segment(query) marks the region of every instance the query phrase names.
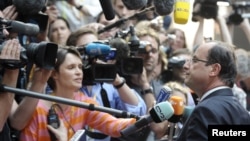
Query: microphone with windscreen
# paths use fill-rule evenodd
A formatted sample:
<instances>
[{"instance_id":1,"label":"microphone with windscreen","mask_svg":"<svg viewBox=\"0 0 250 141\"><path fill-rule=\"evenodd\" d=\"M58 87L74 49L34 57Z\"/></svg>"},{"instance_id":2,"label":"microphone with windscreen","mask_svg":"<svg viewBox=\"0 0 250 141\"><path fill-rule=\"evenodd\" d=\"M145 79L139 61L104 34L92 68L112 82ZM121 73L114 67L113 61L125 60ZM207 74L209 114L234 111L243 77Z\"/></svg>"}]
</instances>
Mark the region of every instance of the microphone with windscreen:
<instances>
[{"instance_id":1,"label":"microphone with windscreen","mask_svg":"<svg viewBox=\"0 0 250 141\"><path fill-rule=\"evenodd\" d=\"M173 10L173 8L175 0L153 0L153 4L155 8L156 13L162 16L167 15L169 15Z\"/></svg>"},{"instance_id":2,"label":"microphone with windscreen","mask_svg":"<svg viewBox=\"0 0 250 141\"><path fill-rule=\"evenodd\" d=\"M126 137L127 136L131 135L131 134L136 132L140 129L144 127L149 125L152 122L159 123L169 119L173 114L174 112L174 110L171 104L167 101L156 104L149 112L150 114L138 120L135 124L130 126L126 128L121 131L121 135Z\"/></svg>"},{"instance_id":3,"label":"microphone with windscreen","mask_svg":"<svg viewBox=\"0 0 250 141\"><path fill-rule=\"evenodd\" d=\"M26 35L31 36L35 36L39 33L40 29L38 25L30 23L24 23L20 21L8 20L1 18L0 19L0 24L6 25L5 26L5 28L10 32L12 32Z\"/></svg>"},{"instance_id":4,"label":"microphone with windscreen","mask_svg":"<svg viewBox=\"0 0 250 141\"><path fill-rule=\"evenodd\" d=\"M114 19L115 15L114 10L112 6L111 0L99 0L100 3L105 17L107 19L105 20L110 20Z\"/></svg>"},{"instance_id":5,"label":"microphone with windscreen","mask_svg":"<svg viewBox=\"0 0 250 141\"><path fill-rule=\"evenodd\" d=\"M142 8L146 6L148 2L148 0L122 0L124 5L128 8L126 9L133 10L137 10Z\"/></svg>"}]
</instances>

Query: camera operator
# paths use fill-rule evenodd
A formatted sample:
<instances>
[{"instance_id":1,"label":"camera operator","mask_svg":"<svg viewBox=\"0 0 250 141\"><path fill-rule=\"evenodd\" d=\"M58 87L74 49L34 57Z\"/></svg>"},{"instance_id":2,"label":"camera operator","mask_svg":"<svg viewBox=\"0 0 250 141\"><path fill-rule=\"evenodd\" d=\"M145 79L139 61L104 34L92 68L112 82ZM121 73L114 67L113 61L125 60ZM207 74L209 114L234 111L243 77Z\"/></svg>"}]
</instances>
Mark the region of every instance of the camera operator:
<instances>
[{"instance_id":1,"label":"camera operator","mask_svg":"<svg viewBox=\"0 0 250 141\"><path fill-rule=\"evenodd\" d=\"M8 127L7 120L8 117L10 113L14 99L14 95L13 93L1 91L0 98L0 105L2 108L2 110L0 114L0 140L3 141L9 141L10 139L10 131ZM8 40L3 47L0 55L0 59L3 60L7 59L10 60L14 60L18 61L20 58L20 52L21 48L16 39L12 39L14 40ZM1 84L12 87L16 87L19 70L17 69L13 70L2 68L4 69L4 73L1 82ZM1 11L0 14L2 14Z\"/></svg>"},{"instance_id":2,"label":"camera operator","mask_svg":"<svg viewBox=\"0 0 250 141\"><path fill-rule=\"evenodd\" d=\"M83 85L81 89L86 95L93 98L97 100L99 104L103 106L112 108L126 111L135 114L139 116L147 114L146 113L146 106L143 100L137 92L136 92L127 85L125 79L116 74L116 76L113 82L97 82L91 85ZM82 28L72 33L69 37L67 43L67 45L79 46L88 44L89 43L96 41L98 41L98 37L95 31L92 30L88 28ZM98 131L96 131L88 127L87 128L87 139L93 139L97 141L106 141L110 140L110 137L102 134ZM84 71L85 75L84 77L87 77L85 72ZM106 72L104 73L108 73L110 72Z\"/></svg>"},{"instance_id":3,"label":"camera operator","mask_svg":"<svg viewBox=\"0 0 250 141\"><path fill-rule=\"evenodd\" d=\"M1 98L1 105L4 101L6 103L1 106L5 111L0 113L5 115L1 115L1 126L4 121L8 116L8 123L11 129L10 131L6 123L3 131L4 136L0 140L6 141L13 140L18 140L18 131L22 130L26 125L29 121L35 109L38 99L29 97L24 97L20 103L19 103L14 99L15 95L13 94L9 95L10 92L3 92L8 94L8 95L2 94L0 100ZM17 78L20 73L20 69L19 66L15 66L15 64L23 63L22 56L28 55L21 54L24 49L21 45L19 40L17 38L18 32L10 32L5 29L5 25L1 25L3 30L2 38L3 42L1 45L2 50L1 51L1 64L4 71L2 82L4 84L13 87L17 87L18 82ZM47 79L50 75L50 70L43 69L35 67L33 74L35 78L31 80L31 85L29 90L42 93L47 82ZM7 20L15 20L19 14L17 13L15 5L10 5L3 9L3 11L0 11L0 17ZM10 60L14 58L16 60ZM14 133L16 135L13 135L13 131Z\"/></svg>"}]
</instances>

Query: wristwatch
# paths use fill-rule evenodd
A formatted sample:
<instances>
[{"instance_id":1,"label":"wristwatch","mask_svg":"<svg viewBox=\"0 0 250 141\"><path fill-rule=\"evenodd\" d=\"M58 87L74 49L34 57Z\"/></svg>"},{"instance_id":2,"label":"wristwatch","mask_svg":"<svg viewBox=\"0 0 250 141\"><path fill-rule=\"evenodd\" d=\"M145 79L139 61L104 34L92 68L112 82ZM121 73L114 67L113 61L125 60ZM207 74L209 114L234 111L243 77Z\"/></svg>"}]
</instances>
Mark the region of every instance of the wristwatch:
<instances>
[{"instance_id":1,"label":"wristwatch","mask_svg":"<svg viewBox=\"0 0 250 141\"><path fill-rule=\"evenodd\" d=\"M117 89L118 89L122 87L126 82L125 78L121 77L122 78L122 82L120 84L113 86Z\"/></svg>"},{"instance_id":2,"label":"wristwatch","mask_svg":"<svg viewBox=\"0 0 250 141\"><path fill-rule=\"evenodd\" d=\"M144 96L142 95L153 93L153 88L152 87L148 89L146 89L141 91L141 95Z\"/></svg>"},{"instance_id":3,"label":"wristwatch","mask_svg":"<svg viewBox=\"0 0 250 141\"><path fill-rule=\"evenodd\" d=\"M84 5L80 5L75 7L77 8L75 9L81 10L83 6Z\"/></svg>"}]
</instances>

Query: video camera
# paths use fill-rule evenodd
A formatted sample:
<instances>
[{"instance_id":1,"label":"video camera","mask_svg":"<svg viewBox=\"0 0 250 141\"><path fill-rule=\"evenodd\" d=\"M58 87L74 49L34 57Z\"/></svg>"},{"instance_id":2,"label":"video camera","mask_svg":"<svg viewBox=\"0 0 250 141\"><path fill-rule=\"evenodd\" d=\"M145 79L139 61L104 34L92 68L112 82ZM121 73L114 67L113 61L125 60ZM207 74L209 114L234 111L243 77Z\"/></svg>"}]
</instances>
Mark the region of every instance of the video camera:
<instances>
[{"instance_id":1,"label":"video camera","mask_svg":"<svg viewBox=\"0 0 250 141\"><path fill-rule=\"evenodd\" d=\"M193 9L195 9L195 11L193 13L192 17L192 21L196 22L198 21L197 17L199 16L204 18L207 19L216 19L218 14L218 7L217 3L220 2L226 2L230 3L229 2L228 0L195 0L193 5Z\"/></svg>"},{"instance_id":2,"label":"video camera","mask_svg":"<svg viewBox=\"0 0 250 141\"><path fill-rule=\"evenodd\" d=\"M250 7L250 2L248 1L234 1L236 2L232 3L233 12L230 15L227 20L228 25L229 24L233 24L238 25L245 19L243 18L249 18L250 16L249 12L248 14L247 11Z\"/></svg>"},{"instance_id":3,"label":"video camera","mask_svg":"<svg viewBox=\"0 0 250 141\"><path fill-rule=\"evenodd\" d=\"M96 41L98 42L93 42L86 45L81 46L77 47L77 49L80 53L82 57L83 63L83 70L84 74L83 85L92 85L96 82L111 82L115 80L116 74L117 73L115 64L109 64L105 63L105 61L111 60L115 59L116 53L116 49L110 47L108 41ZM98 59L104 61L103 65L98 63L97 62Z\"/></svg>"},{"instance_id":4,"label":"video camera","mask_svg":"<svg viewBox=\"0 0 250 141\"><path fill-rule=\"evenodd\" d=\"M122 30L117 32L113 38L108 40L102 41L93 42L83 46L77 47L78 51L81 53L84 66L83 70L84 74L83 84L88 84L90 85L96 82L112 82L115 78L117 73L124 77L129 76L133 74L141 74L143 70L143 59L137 56L142 54L146 54L151 51L152 51L152 47L150 42L144 41L140 41L138 37L135 34L134 29L131 25L127 30ZM96 63L97 59L106 62L110 60L115 60L115 63L111 64L110 63L100 64Z\"/></svg>"},{"instance_id":5,"label":"video camera","mask_svg":"<svg viewBox=\"0 0 250 141\"><path fill-rule=\"evenodd\" d=\"M152 48L151 43L147 41L140 41L138 37L136 36L133 25L132 27L131 25L127 30L119 31L116 33L115 37L121 38L127 41L127 43L126 43L129 50L129 54L127 58L125 58L120 61L121 67L122 68L121 71L122 75L141 74L143 70L143 60L141 57L137 57L143 54L147 54Z\"/></svg>"},{"instance_id":6,"label":"video camera","mask_svg":"<svg viewBox=\"0 0 250 141\"><path fill-rule=\"evenodd\" d=\"M184 58L176 56L172 56L174 57L170 57L168 60L168 69L163 72L162 74L162 78L161 78L164 83L171 81L173 81L174 77L173 71L175 70L173 69L177 69L175 68L179 69L183 68L184 63L185 65L186 60Z\"/></svg>"},{"instance_id":7,"label":"video camera","mask_svg":"<svg viewBox=\"0 0 250 141\"><path fill-rule=\"evenodd\" d=\"M41 43L31 43L26 45L21 48L20 59L20 61L7 60L3 59L0 60L0 63L3 67L11 69L15 69L24 67L28 62L33 62L39 67L47 69L53 69L55 64L58 45L53 43L43 42L39 42ZM2 50L4 45L5 45L5 42L2 42L4 43L0 45L0 51Z\"/></svg>"},{"instance_id":8,"label":"video camera","mask_svg":"<svg viewBox=\"0 0 250 141\"><path fill-rule=\"evenodd\" d=\"M28 62L33 62L39 67L47 69L53 69L53 68L55 64L56 57L58 46L57 44L46 42L42 42L38 43L35 43L23 44L21 51L20 57L20 61L6 60L1 60L0 63L2 66L11 69L15 69L24 67ZM0 19L0 25L1 33L3 29L6 29L12 32L27 35L33 36L38 34L39 33L39 29L38 25L33 24L29 23L24 23L20 21L8 20L1 18ZM1 39L0 51L2 50L4 45L5 45L5 38L2 32L0 41Z\"/></svg>"}]
</instances>

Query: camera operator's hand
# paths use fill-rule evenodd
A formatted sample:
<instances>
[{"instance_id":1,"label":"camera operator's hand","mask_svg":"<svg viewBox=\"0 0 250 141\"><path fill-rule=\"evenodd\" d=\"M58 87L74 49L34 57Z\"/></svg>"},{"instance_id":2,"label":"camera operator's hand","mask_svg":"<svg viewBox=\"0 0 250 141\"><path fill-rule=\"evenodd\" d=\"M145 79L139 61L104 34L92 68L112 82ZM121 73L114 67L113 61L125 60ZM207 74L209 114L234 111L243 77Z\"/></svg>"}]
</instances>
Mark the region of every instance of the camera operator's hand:
<instances>
[{"instance_id":1,"label":"camera operator's hand","mask_svg":"<svg viewBox=\"0 0 250 141\"><path fill-rule=\"evenodd\" d=\"M29 88L30 90L42 93L45 87L50 76L51 76L52 70L43 69L43 68L34 67L34 69L32 71L31 81L29 85Z\"/></svg>"},{"instance_id":2,"label":"camera operator's hand","mask_svg":"<svg viewBox=\"0 0 250 141\"><path fill-rule=\"evenodd\" d=\"M81 27L82 28L89 28L95 31L96 33L101 29L105 27L106 26L100 23L90 23L88 24L87 24Z\"/></svg>"},{"instance_id":3,"label":"camera operator's hand","mask_svg":"<svg viewBox=\"0 0 250 141\"><path fill-rule=\"evenodd\" d=\"M148 89L150 86L148 78L146 72L145 68L143 66L143 72L140 74L135 74L131 75L131 82L139 86L143 89Z\"/></svg>"},{"instance_id":4,"label":"camera operator's hand","mask_svg":"<svg viewBox=\"0 0 250 141\"><path fill-rule=\"evenodd\" d=\"M47 125L47 127L53 134L54 132L54 134L56 137L58 141L68 141L67 130L67 129L64 124L61 118L60 120L60 124L59 128L56 129L51 126L52 125Z\"/></svg>"},{"instance_id":5,"label":"camera operator's hand","mask_svg":"<svg viewBox=\"0 0 250 141\"><path fill-rule=\"evenodd\" d=\"M85 5L83 5L77 2L77 0L67 0L67 2L71 5L75 7L84 14L86 15L90 15L89 9L85 7L87 6Z\"/></svg>"},{"instance_id":6,"label":"camera operator's hand","mask_svg":"<svg viewBox=\"0 0 250 141\"><path fill-rule=\"evenodd\" d=\"M55 5L51 5L47 7L45 12L48 16L49 17L48 22L49 23L50 23L56 19L57 19L58 15L59 17L59 12Z\"/></svg>"},{"instance_id":7,"label":"camera operator's hand","mask_svg":"<svg viewBox=\"0 0 250 141\"><path fill-rule=\"evenodd\" d=\"M0 58L0 63L1 61L2 60L20 60L20 56L21 46L19 43L17 39L13 39L11 40L7 40L3 45L3 47L1 51Z\"/></svg>"},{"instance_id":8,"label":"camera operator's hand","mask_svg":"<svg viewBox=\"0 0 250 141\"><path fill-rule=\"evenodd\" d=\"M16 12L16 7L13 5L11 5L7 7L2 11L3 13L3 18L7 19L8 20L15 20L17 18L18 14L18 12Z\"/></svg>"}]
</instances>

